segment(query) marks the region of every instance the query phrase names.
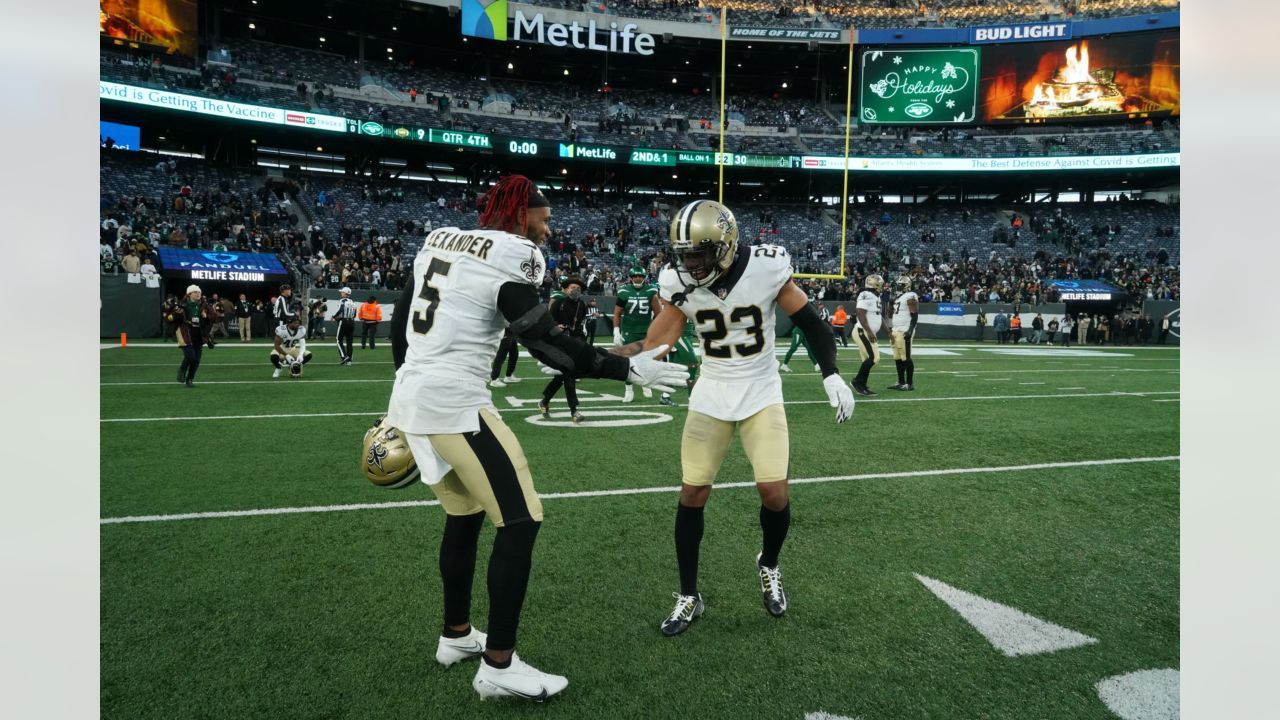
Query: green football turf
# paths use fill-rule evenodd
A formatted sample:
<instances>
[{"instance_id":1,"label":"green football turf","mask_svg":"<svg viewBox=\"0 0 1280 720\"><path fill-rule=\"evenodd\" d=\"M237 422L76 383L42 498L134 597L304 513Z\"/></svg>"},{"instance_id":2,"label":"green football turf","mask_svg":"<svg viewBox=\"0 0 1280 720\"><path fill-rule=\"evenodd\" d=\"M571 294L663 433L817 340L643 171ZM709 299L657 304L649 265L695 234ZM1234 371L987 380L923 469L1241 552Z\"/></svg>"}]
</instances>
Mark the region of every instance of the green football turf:
<instances>
[{"instance_id":1,"label":"green football turf","mask_svg":"<svg viewBox=\"0 0 1280 720\"><path fill-rule=\"evenodd\" d=\"M194 390L176 384L177 348L139 344L101 351L101 517L102 610L101 709L110 718L455 718L519 716L557 718L793 718L820 711L854 718L1113 718L1093 689L1105 677L1137 670L1178 667L1178 462L1174 459L1099 465L1091 461L1178 455L1178 353L1175 349L1085 348L1085 356L1044 348L921 341L917 348L916 393L882 391L895 380L891 355L871 375L875 398L860 398L853 421L837 426L817 376L801 351L785 379L793 478L837 478L792 486L793 524L781 563L791 606L785 619L768 618L762 607L753 562L759 549L758 500L750 486L717 489L708 507L700 581L708 611L683 637L663 638L657 630L677 588L672 537L685 392L674 410L639 395L631 406L607 398L582 404L589 419L616 410L669 414L673 421L635 427L552 427L529 424L543 380L526 356L517 370L525 382L494 392L496 402L523 445L541 494L668 487L662 492L548 498L520 635L520 656L571 681L566 691L543 706L480 701L470 687L475 662L443 670L433 660L441 612L436 557L443 512L429 505L176 520L166 515L432 500L425 485L392 492L369 486L359 471L360 437L385 409L392 372L389 349L356 352L356 365L339 368L331 344L313 342L316 358L301 380L272 379L266 348L224 343L206 354ZM918 573L1097 639L1095 644L1038 655L1008 658L916 579ZM750 467L736 442L719 474L721 483L750 481ZM484 572L491 527L482 537L473 618L485 627ZM586 398L622 394L618 384L585 380ZM996 468L1070 462L1076 466L1001 471ZM855 370L857 353L841 350L842 372Z\"/></svg>"}]
</instances>

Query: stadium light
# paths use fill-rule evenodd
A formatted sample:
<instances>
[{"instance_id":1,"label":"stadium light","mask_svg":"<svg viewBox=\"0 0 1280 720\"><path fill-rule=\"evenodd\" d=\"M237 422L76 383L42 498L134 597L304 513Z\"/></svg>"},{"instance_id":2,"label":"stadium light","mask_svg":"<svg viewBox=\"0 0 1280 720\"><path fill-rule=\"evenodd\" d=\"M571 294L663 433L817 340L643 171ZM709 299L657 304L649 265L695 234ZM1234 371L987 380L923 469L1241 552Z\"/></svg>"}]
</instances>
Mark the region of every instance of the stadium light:
<instances>
[{"instance_id":1,"label":"stadium light","mask_svg":"<svg viewBox=\"0 0 1280 720\"><path fill-rule=\"evenodd\" d=\"M512 64L510 61L507 65L507 69L509 70L513 70L514 68L513 62Z\"/></svg>"},{"instance_id":2,"label":"stadium light","mask_svg":"<svg viewBox=\"0 0 1280 720\"><path fill-rule=\"evenodd\" d=\"M388 53L392 53L394 48L388 47L387 50Z\"/></svg>"},{"instance_id":3,"label":"stadium light","mask_svg":"<svg viewBox=\"0 0 1280 720\"><path fill-rule=\"evenodd\" d=\"M785 90L788 86L787 82L784 81L781 86Z\"/></svg>"},{"instance_id":4,"label":"stadium light","mask_svg":"<svg viewBox=\"0 0 1280 720\"><path fill-rule=\"evenodd\" d=\"M256 27L255 23L251 22L248 25L248 29L252 30L256 29Z\"/></svg>"},{"instance_id":5,"label":"stadium light","mask_svg":"<svg viewBox=\"0 0 1280 720\"><path fill-rule=\"evenodd\" d=\"M677 83L677 78L673 77L671 81L673 85Z\"/></svg>"},{"instance_id":6,"label":"stadium light","mask_svg":"<svg viewBox=\"0 0 1280 720\"><path fill-rule=\"evenodd\" d=\"M392 26L392 31L398 31L398 27L396 26Z\"/></svg>"},{"instance_id":7,"label":"stadium light","mask_svg":"<svg viewBox=\"0 0 1280 720\"><path fill-rule=\"evenodd\" d=\"M318 145L317 147L316 145L316 152L323 152L323 147Z\"/></svg>"},{"instance_id":8,"label":"stadium light","mask_svg":"<svg viewBox=\"0 0 1280 720\"><path fill-rule=\"evenodd\" d=\"M322 37L319 38L319 41L323 43L324 42L326 41L326 38L322 36Z\"/></svg>"},{"instance_id":9,"label":"stadium light","mask_svg":"<svg viewBox=\"0 0 1280 720\"><path fill-rule=\"evenodd\" d=\"M563 75L566 76L567 76L570 74L569 69L565 68L563 71Z\"/></svg>"}]
</instances>

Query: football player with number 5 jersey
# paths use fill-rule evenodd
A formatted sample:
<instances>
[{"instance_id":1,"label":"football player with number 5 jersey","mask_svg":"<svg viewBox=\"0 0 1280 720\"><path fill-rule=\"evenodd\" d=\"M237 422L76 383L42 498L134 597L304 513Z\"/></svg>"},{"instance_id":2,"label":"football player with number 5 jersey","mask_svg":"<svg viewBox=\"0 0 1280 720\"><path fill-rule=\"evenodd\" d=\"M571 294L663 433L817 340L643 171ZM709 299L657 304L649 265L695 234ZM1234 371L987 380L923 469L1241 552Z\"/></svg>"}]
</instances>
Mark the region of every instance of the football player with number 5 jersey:
<instances>
[{"instance_id":1,"label":"football player with number 5 jersey","mask_svg":"<svg viewBox=\"0 0 1280 720\"><path fill-rule=\"evenodd\" d=\"M899 293L893 299L893 313L891 321L891 340L898 377L898 383L888 388L892 390L907 391L914 391L914 363L911 353L912 341L918 321L918 296L912 289L911 275L903 274L897 278L894 284Z\"/></svg>"},{"instance_id":2,"label":"football player with number 5 jersey","mask_svg":"<svg viewBox=\"0 0 1280 720\"><path fill-rule=\"evenodd\" d=\"M680 582L674 611L660 624L665 636L681 634L705 609L697 584L699 548L704 528L704 509L713 483L736 429L752 467L761 503L759 517L764 541L755 565L765 608L774 617L782 616L788 607L777 560L791 523L788 490L789 438L780 377L774 350L775 308L780 307L809 337L824 377L823 385L840 424L854 413L854 395L838 374L834 340L806 296L791 280L793 271L787 250L777 245L738 246L738 225L731 210L716 201L699 200L685 206L675 216L670 229L670 243L674 261L660 272L659 283L664 306L642 342L617 349L625 355L674 344L690 319L703 346L700 381L693 387L681 445L682 485L675 523L675 543Z\"/></svg>"},{"instance_id":3,"label":"football player with number 5 jersey","mask_svg":"<svg viewBox=\"0 0 1280 720\"><path fill-rule=\"evenodd\" d=\"M518 697L540 702L566 688L567 678L537 670L520 659L513 649L531 568L533 546L544 516L527 460L517 439L497 414L487 385L492 361L507 326L532 355L553 370L577 377L608 378L663 389L683 383L688 371L657 359L667 348L661 348L627 359L591 346L559 329L537 294L547 268L540 247L550 233L550 203L526 177L515 175L502 178L486 195L479 229L439 228L428 234L413 264L414 279L404 290L392 319L392 344L397 370L387 416L365 438L365 475L376 484L389 485L386 461L409 456L447 514L438 558L443 585L444 626L435 658L445 666L484 655L471 685L483 697ZM486 514L497 529L488 568L489 634L478 631L470 622L471 594L479 534Z\"/></svg>"}]
</instances>

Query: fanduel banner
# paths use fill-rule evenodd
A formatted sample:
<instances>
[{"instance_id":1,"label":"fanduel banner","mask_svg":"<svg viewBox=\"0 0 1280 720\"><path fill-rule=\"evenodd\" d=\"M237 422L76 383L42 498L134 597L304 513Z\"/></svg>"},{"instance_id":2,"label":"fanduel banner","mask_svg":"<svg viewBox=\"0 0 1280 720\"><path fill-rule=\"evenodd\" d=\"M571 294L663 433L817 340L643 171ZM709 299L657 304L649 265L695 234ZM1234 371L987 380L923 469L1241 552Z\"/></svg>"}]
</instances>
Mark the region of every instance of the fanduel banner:
<instances>
[{"instance_id":1,"label":"fanduel banner","mask_svg":"<svg viewBox=\"0 0 1280 720\"><path fill-rule=\"evenodd\" d=\"M1003 171L1044 171L1160 168L1180 167L1180 152L1134 155L1038 157L986 158L931 158L927 157L873 158L849 157L850 171L934 171L982 172ZM843 158L824 156L803 156L800 168L820 170L844 170Z\"/></svg>"},{"instance_id":2,"label":"fanduel banner","mask_svg":"<svg viewBox=\"0 0 1280 720\"><path fill-rule=\"evenodd\" d=\"M609 22L608 28L598 27L593 18L584 25L575 20L568 25L548 21L542 12L527 15L521 10L516 10L509 33L507 28L508 6L507 0L461 0L461 31L464 35L500 41L513 40L563 47L626 54L653 55L655 42L653 35L637 31L639 27L636 23Z\"/></svg>"},{"instance_id":3,"label":"fanduel banner","mask_svg":"<svg viewBox=\"0 0 1280 720\"><path fill-rule=\"evenodd\" d=\"M298 111L286 111L281 109L244 104L220 99L196 96L149 88L132 86L100 80L100 99L120 101L147 106L177 110L227 118L279 125L286 125L335 132L346 132L346 123L344 118Z\"/></svg>"},{"instance_id":4,"label":"fanduel banner","mask_svg":"<svg viewBox=\"0 0 1280 720\"><path fill-rule=\"evenodd\" d=\"M763 27L730 27L728 35L729 39L779 41L814 41L837 42L841 41L841 31L832 29L788 28Z\"/></svg>"},{"instance_id":5,"label":"fanduel banner","mask_svg":"<svg viewBox=\"0 0 1280 720\"><path fill-rule=\"evenodd\" d=\"M969 29L969 44L1021 42L1029 42L1046 40L1067 39L1072 37L1072 23L1068 21L975 27Z\"/></svg>"},{"instance_id":6,"label":"fanduel banner","mask_svg":"<svg viewBox=\"0 0 1280 720\"><path fill-rule=\"evenodd\" d=\"M160 256L163 275L202 280L244 282L265 282L278 276L288 276L276 255L261 253L235 252L211 252L180 248L160 247Z\"/></svg>"}]
</instances>

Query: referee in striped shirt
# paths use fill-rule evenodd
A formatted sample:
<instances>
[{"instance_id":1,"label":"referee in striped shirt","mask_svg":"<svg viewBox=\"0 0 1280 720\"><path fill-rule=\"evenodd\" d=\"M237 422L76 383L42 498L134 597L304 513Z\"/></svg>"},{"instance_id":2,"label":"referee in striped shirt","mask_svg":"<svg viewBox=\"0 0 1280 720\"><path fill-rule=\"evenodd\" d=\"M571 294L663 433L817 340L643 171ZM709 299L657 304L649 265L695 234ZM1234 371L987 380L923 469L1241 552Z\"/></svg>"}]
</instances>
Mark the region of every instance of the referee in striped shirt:
<instances>
[{"instance_id":1,"label":"referee in striped shirt","mask_svg":"<svg viewBox=\"0 0 1280 720\"><path fill-rule=\"evenodd\" d=\"M337 322L336 340L340 359L340 365L350 365L352 361L354 326L357 314L357 305L350 299L351 291L350 287L344 287L339 290L341 297L333 317Z\"/></svg>"}]
</instances>

